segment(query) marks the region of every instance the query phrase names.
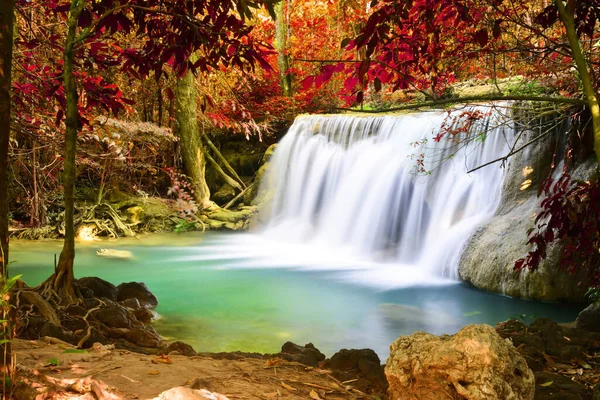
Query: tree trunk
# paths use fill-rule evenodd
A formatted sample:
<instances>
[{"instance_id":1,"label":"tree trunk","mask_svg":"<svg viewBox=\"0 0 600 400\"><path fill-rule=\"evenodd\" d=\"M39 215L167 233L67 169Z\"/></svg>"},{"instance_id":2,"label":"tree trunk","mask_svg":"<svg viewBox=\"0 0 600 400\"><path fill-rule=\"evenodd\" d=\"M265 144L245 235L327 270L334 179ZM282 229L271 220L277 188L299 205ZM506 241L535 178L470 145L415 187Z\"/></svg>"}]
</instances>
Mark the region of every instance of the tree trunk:
<instances>
[{"instance_id":1,"label":"tree trunk","mask_svg":"<svg viewBox=\"0 0 600 400\"><path fill-rule=\"evenodd\" d=\"M577 34L574 19L574 7L575 3L573 0L569 0L566 8L562 0L554 0L558 9L561 20L566 29L568 39L572 55L576 65L590 112L592 116L594 140L594 150L600 165L600 108L596 91L589 71L587 62L583 53Z\"/></svg>"},{"instance_id":2,"label":"tree trunk","mask_svg":"<svg viewBox=\"0 0 600 400\"><path fill-rule=\"evenodd\" d=\"M13 41L14 0L0 0L0 287L4 287L8 276L9 246L8 230L9 226L8 190L8 157L11 117L11 73ZM3 394L10 393L6 383L14 367L10 341L0 345L0 352L2 360L0 367L3 383L0 388ZM10 304L10 298L2 298L0 302L2 306L0 319L7 321L0 324L3 334L0 339L11 339L13 328L15 324L15 315Z\"/></svg>"},{"instance_id":3,"label":"tree trunk","mask_svg":"<svg viewBox=\"0 0 600 400\"><path fill-rule=\"evenodd\" d=\"M210 192L205 179L205 167L206 161L204 155L204 150L198 127L197 116L197 92L194 75L189 71L177 81L175 94L176 100L176 117L177 129L180 140L180 147L184 169L194 193L194 198L199 207L203 209L209 208L213 205L210 201Z\"/></svg>"},{"instance_id":4,"label":"tree trunk","mask_svg":"<svg viewBox=\"0 0 600 400\"><path fill-rule=\"evenodd\" d=\"M292 95L292 77L289 72L290 66L290 59L288 53L288 22L286 11L289 5L287 0L281 0L274 7L276 18L276 35L275 46L278 53L278 64L280 72L280 84L284 96L291 97Z\"/></svg>"},{"instance_id":5,"label":"tree trunk","mask_svg":"<svg viewBox=\"0 0 600 400\"><path fill-rule=\"evenodd\" d=\"M74 199L76 167L75 162L77 140L79 129L78 96L75 77L73 72L74 62L74 45L79 17L84 7L85 0L73 0L70 7L68 23L68 31L63 58L64 64L63 77L66 99L66 124L63 175L63 182L65 213L65 232L64 243L55 273L47 282L54 294L58 295L58 301L67 304L76 302L73 267L75 255Z\"/></svg>"},{"instance_id":6,"label":"tree trunk","mask_svg":"<svg viewBox=\"0 0 600 400\"><path fill-rule=\"evenodd\" d=\"M0 276L5 277L8 264L9 253L8 242L8 227L9 223L8 218L9 211L8 206L8 156L11 118L11 74L13 39L13 20L14 0L0 0L0 111Z\"/></svg>"}]
</instances>

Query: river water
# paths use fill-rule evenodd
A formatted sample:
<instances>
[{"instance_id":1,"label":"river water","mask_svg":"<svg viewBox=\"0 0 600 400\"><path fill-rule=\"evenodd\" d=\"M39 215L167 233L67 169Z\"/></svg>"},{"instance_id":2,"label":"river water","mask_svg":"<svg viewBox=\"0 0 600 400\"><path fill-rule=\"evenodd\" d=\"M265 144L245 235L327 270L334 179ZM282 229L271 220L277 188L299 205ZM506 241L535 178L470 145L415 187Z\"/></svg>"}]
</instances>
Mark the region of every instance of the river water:
<instances>
[{"instance_id":1,"label":"river water","mask_svg":"<svg viewBox=\"0 0 600 400\"><path fill-rule=\"evenodd\" d=\"M383 285L380 279L364 279L364 265L356 264L354 268L343 269L317 268L313 265L263 263L251 254L248 243L261 244L266 248L274 245L261 235L214 233L151 234L135 239L78 243L75 270L76 277L99 276L115 284L130 281L144 281L158 297L160 319L154 323L158 331L165 337L187 341L198 351L235 351L277 352L285 341L290 340L300 344L312 342L329 356L341 348L373 348L383 358L387 357L389 344L400 335L422 330L437 333L453 333L465 325L473 323L495 323L520 314L551 317L560 322L573 321L579 308L566 305L537 303L488 294L456 282L443 280L428 284ZM11 245L12 274L22 274L27 284L36 285L52 273L54 254L60 253L61 241L41 241L35 242L13 241ZM132 251L134 258L128 260L106 259L95 254L100 247ZM221 250L235 242L246 243L239 253ZM271 249L280 256L287 251L301 251L290 246Z\"/></svg>"}]
</instances>

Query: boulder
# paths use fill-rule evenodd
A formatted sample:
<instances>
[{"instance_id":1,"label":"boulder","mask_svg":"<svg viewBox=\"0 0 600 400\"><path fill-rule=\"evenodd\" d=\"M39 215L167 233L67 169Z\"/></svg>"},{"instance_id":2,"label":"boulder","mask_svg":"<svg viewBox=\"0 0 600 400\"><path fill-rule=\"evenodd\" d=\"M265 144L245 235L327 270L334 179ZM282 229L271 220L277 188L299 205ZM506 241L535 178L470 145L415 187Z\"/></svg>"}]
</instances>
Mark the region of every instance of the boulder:
<instances>
[{"instance_id":1,"label":"boulder","mask_svg":"<svg viewBox=\"0 0 600 400\"><path fill-rule=\"evenodd\" d=\"M421 332L399 338L391 345L385 371L389 385L388 395L391 400L401 399L430 400L448 398L458 398L468 400L490 399L507 400L529 400L534 398L535 390L535 377L524 359L509 340L502 339L490 325L469 325L454 335L435 336L427 333Z\"/></svg>"},{"instance_id":2,"label":"boulder","mask_svg":"<svg viewBox=\"0 0 600 400\"><path fill-rule=\"evenodd\" d=\"M123 306L134 310L142 308L141 307L141 305L138 299L136 298L128 298L118 303Z\"/></svg>"},{"instance_id":3,"label":"boulder","mask_svg":"<svg viewBox=\"0 0 600 400\"><path fill-rule=\"evenodd\" d=\"M66 332L60 327L49 322L47 322L42 328L39 337L42 338L46 336L56 338L68 343L74 344L78 342L77 341L74 335L70 332Z\"/></svg>"},{"instance_id":4,"label":"boulder","mask_svg":"<svg viewBox=\"0 0 600 400\"><path fill-rule=\"evenodd\" d=\"M189 357L194 356L197 354L195 350L190 345L180 341L177 341L170 343L165 347L164 347L159 350L159 354L165 354L167 355L173 353L171 352L176 352L181 355L187 356Z\"/></svg>"},{"instance_id":5,"label":"boulder","mask_svg":"<svg viewBox=\"0 0 600 400\"><path fill-rule=\"evenodd\" d=\"M92 291L94 296L98 298L106 298L113 301L117 301L117 287L111 283L99 278L95 277L85 277L78 280L77 283L80 287L88 289Z\"/></svg>"},{"instance_id":6,"label":"boulder","mask_svg":"<svg viewBox=\"0 0 600 400\"><path fill-rule=\"evenodd\" d=\"M124 307L117 305L109 305L109 306L101 308L92 312L92 316L97 320L107 326L111 328L130 328L132 325L131 321L132 317L129 313Z\"/></svg>"},{"instance_id":7,"label":"boulder","mask_svg":"<svg viewBox=\"0 0 600 400\"><path fill-rule=\"evenodd\" d=\"M459 275L461 279L481 289L510 296L547 301L583 301L586 287L577 284L585 278L581 276L570 277L561 267L562 243L554 243L548 246L546 258L535 272L526 270L515 274L514 265L517 260L526 256L531 247L528 243L528 231L535 227L535 219L541 210L540 205L542 198L538 197L540 186L551 170L554 152L557 146L555 135L548 135L547 139L538 141L523 151L512 156L506 172L500 203L493 217L479 228L465 243L459 262ZM588 159L569 172L574 179L587 180L596 171L597 163L593 159ZM518 147L527 143L537 136L538 132L525 132L514 146Z\"/></svg>"},{"instance_id":8,"label":"boulder","mask_svg":"<svg viewBox=\"0 0 600 400\"><path fill-rule=\"evenodd\" d=\"M317 367L319 363L325 359L325 355L318 350L312 343L309 343L304 346L300 346L288 341L282 347L280 357L288 361L294 361L308 366Z\"/></svg>"},{"instance_id":9,"label":"boulder","mask_svg":"<svg viewBox=\"0 0 600 400\"><path fill-rule=\"evenodd\" d=\"M120 284L117 288L117 301L121 302L131 298L137 299L142 307L151 308L151 309L155 308L158 304L158 300L145 284L140 282L129 282Z\"/></svg>"},{"instance_id":10,"label":"boulder","mask_svg":"<svg viewBox=\"0 0 600 400\"><path fill-rule=\"evenodd\" d=\"M582 329L589 331L596 332L600 332L600 302L595 302L590 305L586 308L580 312L576 320L576 327Z\"/></svg>"},{"instance_id":11,"label":"boulder","mask_svg":"<svg viewBox=\"0 0 600 400\"><path fill-rule=\"evenodd\" d=\"M133 314L137 320L145 324L148 324L152 322L155 317L155 313L151 310L144 307L133 310Z\"/></svg>"},{"instance_id":12,"label":"boulder","mask_svg":"<svg viewBox=\"0 0 600 400\"><path fill-rule=\"evenodd\" d=\"M228 184L224 184L211 196L211 200L220 205L224 205L233 199L236 195L236 191Z\"/></svg>"},{"instance_id":13,"label":"boulder","mask_svg":"<svg viewBox=\"0 0 600 400\"><path fill-rule=\"evenodd\" d=\"M332 356L328 366L332 371L333 376L342 381L358 379L353 385L364 391L372 387L376 388L378 392L385 391L388 387L387 381L381 361L375 352L370 349L343 349Z\"/></svg>"},{"instance_id":14,"label":"boulder","mask_svg":"<svg viewBox=\"0 0 600 400\"><path fill-rule=\"evenodd\" d=\"M156 348L160 346L162 338L149 326L142 329L138 328L134 328L125 333L125 338L126 340L135 344L142 347L152 348Z\"/></svg>"}]
</instances>

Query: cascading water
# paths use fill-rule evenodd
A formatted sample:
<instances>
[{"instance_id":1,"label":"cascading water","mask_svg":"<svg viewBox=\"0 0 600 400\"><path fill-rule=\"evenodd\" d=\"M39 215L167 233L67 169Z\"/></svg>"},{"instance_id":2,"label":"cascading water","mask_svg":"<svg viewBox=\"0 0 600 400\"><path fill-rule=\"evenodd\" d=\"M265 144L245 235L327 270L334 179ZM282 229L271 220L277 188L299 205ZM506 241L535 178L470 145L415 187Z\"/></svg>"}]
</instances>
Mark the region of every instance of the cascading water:
<instances>
[{"instance_id":1,"label":"cascading water","mask_svg":"<svg viewBox=\"0 0 600 400\"><path fill-rule=\"evenodd\" d=\"M457 279L456 258L464 241L477 226L492 216L499 202L504 169L492 166L468 173L472 169L507 154L514 135L501 114L485 106L460 112L468 118L478 112L490 114L472 125L469 131L450 138L449 132L439 141L432 140L440 131L442 124L458 114L432 113L380 117L338 116L300 116L279 145L273 157L271 173L265 184L274 192L270 221L264 235L272 238L285 237L298 242L312 242L334 248L342 248L361 260L390 262L417 266L422 270Z\"/></svg>"},{"instance_id":2,"label":"cascading water","mask_svg":"<svg viewBox=\"0 0 600 400\"><path fill-rule=\"evenodd\" d=\"M339 115L327 116L299 116L278 146L270 163L269 175L263 181L261 191L269 191L272 200L263 212L269 212L268 222L261 232L231 239L231 258L245 258L239 266L272 267L281 266L343 270L347 279L387 286L406 286L458 280L457 266L461 248L472 232L492 216L500 200L504 170L497 164L468 173L473 169L507 154L514 139L514 132L508 119L496 107L478 106L451 112L435 112L375 117ZM468 118L472 118L469 130L460 130ZM439 140L433 140L442 130L445 125L445 136ZM486 115L482 118L473 118L475 114ZM454 126L448 122L455 118Z\"/></svg>"}]
</instances>

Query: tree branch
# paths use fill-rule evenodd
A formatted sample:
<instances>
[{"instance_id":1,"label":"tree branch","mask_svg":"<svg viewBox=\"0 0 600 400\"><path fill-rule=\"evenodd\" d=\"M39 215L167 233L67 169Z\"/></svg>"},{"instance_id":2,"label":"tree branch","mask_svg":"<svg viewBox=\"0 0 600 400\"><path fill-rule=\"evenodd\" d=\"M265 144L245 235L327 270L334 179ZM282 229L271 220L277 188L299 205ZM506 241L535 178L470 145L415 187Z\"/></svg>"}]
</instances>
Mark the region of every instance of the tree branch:
<instances>
[{"instance_id":1,"label":"tree branch","mask_svg":"<svg viewBox=\"0 0 600 400\"><path fill-rule=\"evenodd\" d=\"M522 101L547 102L580 105L585 105L589 104L585 100L569 98L559 97L529 96L517 95L491 95L487 96L472 96L459 98L443 99L425 102L411 104L379 110L364 110L348 108L336 108L336 110L343 111L349 111L375 114L397 111L412 110L433 107L442 105L466 103L485 102L506 100L507 101Z\"/></svg>"}]
</instances>

